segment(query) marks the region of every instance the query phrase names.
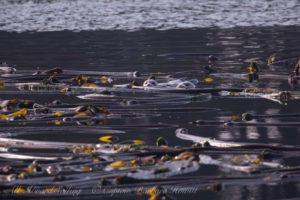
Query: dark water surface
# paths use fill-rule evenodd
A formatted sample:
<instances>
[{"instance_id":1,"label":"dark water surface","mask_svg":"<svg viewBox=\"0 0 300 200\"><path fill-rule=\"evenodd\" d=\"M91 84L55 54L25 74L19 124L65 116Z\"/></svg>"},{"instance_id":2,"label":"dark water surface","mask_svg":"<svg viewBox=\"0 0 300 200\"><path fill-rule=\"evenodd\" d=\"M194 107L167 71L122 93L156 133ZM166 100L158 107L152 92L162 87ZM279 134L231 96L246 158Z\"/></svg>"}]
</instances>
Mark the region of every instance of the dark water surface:
<instances>
[{"instance_id":1,"label":"dark water surface","mask_svg":"<svg viewBox=\"0 0 300 200\"><path fill-rule=\"evenodd\" d=\"M209 28L193 30L185 30L181 29L164 31L144 30L134 32L118 31L92 31L72 32L68 31L39 33L35 32L14 33L0 32L0 59L17 65L18 70L48 69L58 66L64 69L95 71L139 71L146 74L150 73L187 72L174 74L175 77L181 77L196 78L200 81L196 87L202 88L206 87L213 88L221 87L226 88L251 88L255 87L285 90L291 90L287 79L262 79L253 83L236 78L221 76L206 75L203 67L209 64L204 60L204 54L216 54L219 60L211 65L217 72L223 74L232 73L236 74L247 73L250 61L256 61L262 70L267 70L271 67L266 65L266 59L272 54L276 53L280 59L289 59L289 64L285 66L276 66L272 68L273 72L287 75L292 70L300 57L300 26L288 26L286 27L255 27L222 29L216 28ZM234 115L240 115L245 112L262 114L300 113L299 101L291 101L287 106L265 99L241 98L227 98L213 97L208 101L193 102L177 107L196 107L215 108L219 110L207 112L190 112L167 113L157 116L133 119L132 118L108 120L107 125L130 125L166 123L188 128L191 134L228 141L264 143L270 144L274 143L288 145L300 145L300 127L257 127L253 126L243 127L203 126L198 127L187 123L198 119L205 120L224 120L229 119ZM195 194L177 195L178 199L271 199L298 197L300 190L298 182L272 185L268 184L227 188L223 191L218 193L206 191ZM176 138L174 132L176 128L146 129L141 128L129 130L124 134L119 135L120 140L133 139L140 139L145 141L149 144L154 145L157 137L162 136L168 140L170 146L191 146L191 142ZM97 143L99 135L89 133L79 134L72 131L65 130L60 132L52 132L42 131L36 134L22 135L17 138L40 140ZM49 103L53 100L59 98L66 102L74 102L79 101L76 97L62 95L33 94L17 96L20 98L34 99L40 103ZM202 166L195 174L208 175L221 175L227 172L219 168ZM299 158L283 160L289 165L296 165L300 163ZM2 93L0 88L0 98L9 99L15 96ZM260 122L280 122L285 120L275 119L267 119ZM206 77L211 77L215 80L210 83L203 82ZM298 91L300 86L295 86L292 90ZM130 199L140 199L140 197L130 196ZM299 123L299 118L291 120ZM148 108L141 105L140 108Z\"/></svg>"}]
</instances>

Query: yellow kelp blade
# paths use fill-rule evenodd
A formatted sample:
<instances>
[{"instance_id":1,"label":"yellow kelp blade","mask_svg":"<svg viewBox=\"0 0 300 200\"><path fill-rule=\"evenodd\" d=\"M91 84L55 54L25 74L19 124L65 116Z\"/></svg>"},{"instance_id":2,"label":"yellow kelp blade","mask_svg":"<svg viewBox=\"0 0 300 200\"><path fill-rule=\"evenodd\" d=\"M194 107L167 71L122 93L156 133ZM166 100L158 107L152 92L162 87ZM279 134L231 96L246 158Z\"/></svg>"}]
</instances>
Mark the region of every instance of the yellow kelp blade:
<instances>
[{"instance_id":1,"label":"yellow kelp blade","mask_svg":"<svg viewBox=\"0 0 300 200\"><path fill-rule=\"evenodd\" d=\"M263 161L259 160L254 160L253 159L252 164L259 165L263 165Z\"/></svg>"},{"instance_id":2,"label":"yellow kelp blade","mask_svg":"<svg viewBox=\"0 0 300 200\"><path fill-rule=\"evenodd\" d=\"M151 188L146 191L147 194L151 196L155 195L157 192L157 186L156 188L155 186Z\"/></svg>"},{"instance_id":3,"label":"yellow kelp blade","mask_svg":"<svg viewBox=\"0 0 300 200\"><path fill-rule=\"evenodd\" d=\"M143 145L144 143L144 141L140 140L133 140L134 144L136 144Z\"/></svg>"},{"instance_id":4,"label":"yellow kelp blade","mask_svg":"<svg viewBox=\"0 0 300 200\"><path fill-rule=\"evenodd\" d=\"M111 138L112 140L113 136L102 136L104 137L100 137L99 140L104 142L108 142L111 143L112 142Z\"/></svg>"},{"instance_id":5,"label":"yellow kelp blade","mask_svg":"<svg viewBox=\"0 0 300 200\"><path fill-rule=\"evenodd\" d=\"M4 86L5 83L5 80L1 80L0 83L0 88L5 88L5 84Z\"/></svg>"},{"instance_id":6,"label":"yellow kelp blade","mask_svg":"<svg viewBox=\"0 0 300 200\"><path fill-rule=\"evenodd\" d=\"M104 113L111 113L105 108L101 107L97 107L98 110L103 112Z\"/></svg>"},{"instance_id":7,"label":"yellow kelp blade","mask_svg":"<svg viewBox=\"0 0 300 200\"><path fill-rule=\"evenodd\" d=\"M83 166L82 168L81 166L81 170L86 171L92 171L92 168L87 166Z\"/></svg>"},{"instance_id":8,"label":"yellow kelp blade","mask_svg":"<svg viewBox=\"0 0 300 200\"><path fill-rule=\"evenodd\" d=\"M81 112L77 114L72 117L77 117L88 116L88 113L86 112Z\"/></svg>"},{"instance_id":9,"label":"yellow kelp blade","mask_svg":"<svg viewBox=\"0 0 300 200\"><path fill-rule=\"evenodd\" d=\"M251 66L250 65L249 72L251 74L254 72L254 68Z\"/></svg>"},{"instance_id":10,"label":"yellow kelp blade","mask_svg":"<svg viewBox=\"0 0 300 200\"><path fill-rule=\"evenodd\" d=\"M234 115L230 118L235 121L236 120L238 119L238 116Z\"/></svg>"},{"instance_id":11,"label":"yellow kelp blade","mask_svg":"<svg viewBox=\"0 0 300 200\"><path fill-rule=\"evenodd\" d=\"M205 78L204 81L208 83L213 82L213 79L208 77L209 78Z\"/></svg>"},{"instance_id":12,"label":"yellow kelp blade","mask_svg":"<svg viewBox=\"0 0 300 200\"><path fill-rule=\"evenodd\" d=\"M3 114L1 114L0 112L0 120L5 120L10 116Z\"/></svg>"},{"instance_id":13,"label":"yellow kelp blade","mask_svg":"<svg viewBox=\"0 0 300 200\"><path fill-rule=\"evenodd\" d=\"M118 169L125 166L125 162L121 160L122 161L118 161L110 164L110 166L115 168Z\"/></svg>"},{"instance_id":14,"label":"yellow kelp blade","mask_svg":"<svg viewBox=\"0 0 300 200\"><path fill-rule=\"evenodd\" d=\"M21 115L25 116L27 114L27 110L24 108L20 110L9 115L12 116L17 116Z\"/></svg>"},{"instance_id":15,"label":"yellow kelp blade","mask_svg":"<svg viewBox=\"0 0 300 200\"><path fill-rule=\"evenodd\" d=\"M85 81L86 83L88 79L88 78L83 76L80 78Z\"/></svg>"},{"instance_id":16,"label":"yellow kelp blade","mask_svg":"<svg viewBox=\"0 0 300 200\"><path fill-rule=\"evenodd\" d=\"M61 92L66 92L67 88L64 88L59 91Z\"/></svg>"},{"instance_id":17,"label":"yellow kelp blade","mask_svg":"<svg viewBox=\"0 0 300 200\"><path fill-rule=\"evenodd\" d=\"M274 90L269 88L263 88L263 92L274 92Z\"/></svg>"},{"instance_id":18,"label":"yellow kelp blade","mask_svg":"<svg viewBox=\"0 0 300 200\"><path fill-rule=\"evenodd\" d=\"M14 188L13 193L26 193L27 191L23 188L19 187L15 189Z\"/></svg>"},{"instance_id":19,"label":"yellow kelp blade","mask_svg":"<svg viewBox=\"0 0 300 200\"><path fill-rule=\"evenodd\" d=\"M59 117L63 115L59 112L55 112L55 115Z\"/></svg>"},{"instance_id":20,"label":"yellow kelp blade","mask_svg":"<svg viewBox=\"0 0 300 200\"><path fill-rule=\"evenodd\" d=\"M55 193L59 192L59 188L53 188L55 187L51 188L45 188L44 192L47 193Z\"/></svg>"},{"instance_id":21,"label":"yellow kelp blade","mask_svg":"<svg viewBox=\"0 0 300 200\"><path fill-rule=\"evenodd\" d=\"M97 87L99 86L95 84L91 84L85 83L81 86L88 87Z\"/></svg>"}]
</instances>

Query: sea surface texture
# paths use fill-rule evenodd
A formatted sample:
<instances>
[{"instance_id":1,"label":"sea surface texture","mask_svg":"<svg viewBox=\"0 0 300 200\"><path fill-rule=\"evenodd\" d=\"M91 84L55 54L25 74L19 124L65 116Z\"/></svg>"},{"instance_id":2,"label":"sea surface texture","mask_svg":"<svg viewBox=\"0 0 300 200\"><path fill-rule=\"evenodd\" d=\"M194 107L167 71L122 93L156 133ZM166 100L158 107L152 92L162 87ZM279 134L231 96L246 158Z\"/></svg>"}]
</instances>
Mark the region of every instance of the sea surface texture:
<instances>
[{"instance_id":1,"label":"sea surface texture","mask_svg":"<svg viewBox=\"0 0 300 200\"><path fill-rule=\"evenodd\" d=\"M28 31L50 31L71 30L75 31L88 30L125 30L132 31L144 29L152 29L163 30L183 28L218 27L225 28L229 28L237 26L251 26L300 25L300 4L299 0L270 0L266 1L256 0L239 0L241 1L221 0L209 1L203 0L142 0L138 1L132 0L119 0L115 1L105 0L88 0L90 1L82 0L63 1L57 0L1 0L0 5L1 10L0 15L0 30L19 32Z\"/></svg>"}]
</instances>

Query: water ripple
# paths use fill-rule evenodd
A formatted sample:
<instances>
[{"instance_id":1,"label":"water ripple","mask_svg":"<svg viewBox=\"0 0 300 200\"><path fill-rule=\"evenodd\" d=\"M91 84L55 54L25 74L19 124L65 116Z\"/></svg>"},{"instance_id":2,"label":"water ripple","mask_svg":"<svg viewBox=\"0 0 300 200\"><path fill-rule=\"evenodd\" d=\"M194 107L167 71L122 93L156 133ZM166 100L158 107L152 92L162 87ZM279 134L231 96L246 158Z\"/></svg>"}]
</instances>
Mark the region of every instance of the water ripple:
<instances>
[{"instance_id":1,"label":"water ripple","mask_svg":"<svg viewBox=\"0 0 300 200\"><path fill-rule=\"evenodd\" d=\"M1 10L0 15L0 30L21 32L28 31L51 31L70 30L74 31L91 30L125 30L132 31L144 29L151 29L164 30L178 28L193 28L214 27L229 28L239 26L267 26L282 25L280 26L300 25L299 11L300 12L299 0L288 0L264 1L256 0L250 1L244 0L240 1L222 0L211 1L183 0L142 0L138 1L132 0L120 0L116 1L100 0L92 0L88 1L82 0L63 1L55 0L2 0L0 3Z\"/></svg>"}]
</instances>

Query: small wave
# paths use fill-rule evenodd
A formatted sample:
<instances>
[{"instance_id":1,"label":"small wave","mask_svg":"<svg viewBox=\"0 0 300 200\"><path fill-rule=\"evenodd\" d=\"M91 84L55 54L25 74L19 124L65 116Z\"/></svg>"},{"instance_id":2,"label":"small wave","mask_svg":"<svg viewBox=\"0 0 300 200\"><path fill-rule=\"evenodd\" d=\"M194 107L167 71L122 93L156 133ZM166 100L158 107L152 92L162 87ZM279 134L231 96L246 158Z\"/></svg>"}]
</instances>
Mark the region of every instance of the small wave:
<instances>
[{"instance_id":1,"label":"small wave","mask_svg":"<svg viewBox=\"0 0 300 200\"><path fill-rule=\"evenodd\" d=\"M212 27L229 28L239 26L271 26L278 25L283 26L300 25L300 5L298 0L278 0L274 1L246 0L237 1L225 0L206 1L188 0L141 0L137 1L133 0L118 0L114 1L104 0L70 0L66 1L52 0L2 0L0 3L1 10L0 15L0 30L12 32L36 31L40 32L45 31L53 31L70 30L74 31L91 30L119 30L134 31L142 29L150 29L163 30L183 28L182 29Z\"/></svg>"}]
</instances>

